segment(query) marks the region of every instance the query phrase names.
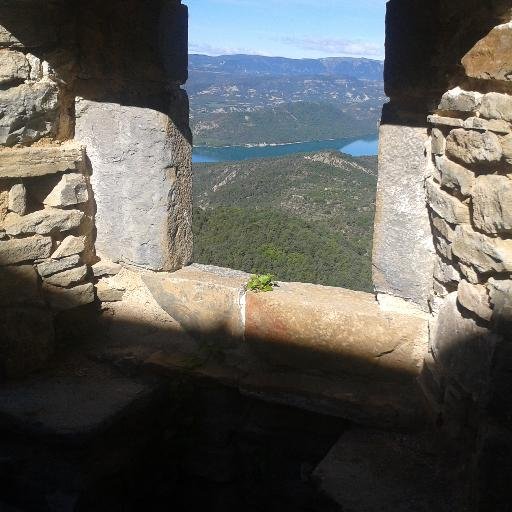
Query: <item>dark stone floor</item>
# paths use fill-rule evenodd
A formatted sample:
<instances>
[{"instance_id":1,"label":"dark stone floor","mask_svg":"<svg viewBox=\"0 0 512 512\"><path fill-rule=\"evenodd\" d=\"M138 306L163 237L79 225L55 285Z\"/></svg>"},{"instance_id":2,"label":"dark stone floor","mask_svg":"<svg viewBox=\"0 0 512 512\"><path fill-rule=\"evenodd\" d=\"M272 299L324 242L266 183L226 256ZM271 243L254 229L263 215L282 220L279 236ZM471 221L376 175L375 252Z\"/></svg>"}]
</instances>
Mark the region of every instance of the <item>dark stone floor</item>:
<instances>
[{"instance_id":1,"label":"dark stone floor","mask_svg":"<svg viewBox=\"0 0 512 512\"><path fill-rule=\"evenodd\" d=\"M13 382L0 387L0 512L107 512L206 510L210 512L251 511L344 512L459 511L461 476L457 471L457 460L446 458L428 432L400 433L361 427L342 419L248 396L215 373L194 374L179 371L155 373L153 366L141 365L139 359L125 350L96 352L90 348L63 356L50 368L24 381Z\"/></svg>"}]
</instances>

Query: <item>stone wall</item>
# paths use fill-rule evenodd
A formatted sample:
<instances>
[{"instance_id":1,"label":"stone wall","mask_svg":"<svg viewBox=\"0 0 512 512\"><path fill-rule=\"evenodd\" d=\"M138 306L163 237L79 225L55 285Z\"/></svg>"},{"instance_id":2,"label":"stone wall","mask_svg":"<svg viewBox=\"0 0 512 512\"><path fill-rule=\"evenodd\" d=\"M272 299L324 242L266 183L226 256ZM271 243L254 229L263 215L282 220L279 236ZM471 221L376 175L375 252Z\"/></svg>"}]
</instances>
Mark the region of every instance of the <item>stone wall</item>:
<instances>
[{"instance_id":1,"label":"stone wall","mask_svg":"<svg viewBox=\"0 0 512 512\"><path fill-rule=\"evenodd\" d=\"M390 102L384 106L380 130L379 169L373 256L373 280L377 292L397 296L418 304L423 310L428 311L433 267L435 260L428 212L425 206L424 180L428 161L426 147L430 127L426 116L435 112L442 94L465 79L460 59L495 26L510 19L510 3L506 0L483 2L479 0L390 0L387 5L386 28L385 90Z\"/></svg>"},{"instance_id":2,"label":"stone wall","mask_svg":"<svg viewBox=\"0 0 512 512\"><path fill-rule=\"evenodd\" d=\"M512 368L512 160L511 156L512 88L512 9L508 1L390 0L387 8L385 83L390 102L384 107L379 150L379 178L374 245L374 284L378 293L400 297L417 304L431 314L429 350L420 381L435 423L464 446L463 452L467 454L472 500L477 510L509 510L508 490L500 482L509 481L509 475L497 474L495 468L499 460L503 471L511 466L503 461L512 458L512 380L510 376Z\"/></svg>"},{"instance_id":3,"label":"stone wall","mask_svg":"<svg viewBox=\"0 0 512 512\"><path fill-rule=\"evenodd\" d=\"M436 114L428 116L431 138L426 194L436 251L430 304L437 317L432 327L432 353L446 377L460 387L457 393L465 395L464 400L479 402L487 397L487 386L496 350L504 341L500 335L509 335L512 306L512 123L512 62L509 52L505 52L512 42L512 22L495 27L461 59L468 79L443 95Z\"/></svg>"},{"instance_id":4,"label":"stone wall","mask_svg":"<svg viewBox=\"0 0 512 512\"><path fill-rule=\"evenodd\" d=\"M46 363L54 348L55 338L53 318L58 312L93 302L95 298L90 269L94 256L93 234L94 214L90 175L84 148L73 142L65 142L70 136L72 119L68 110L68 92L60 76L49 62L36 56L38 46L46 44L48 34L41 30L26 44L2 26L0 33L0 271L1 289L0 293L2 337L0 341L0 375L9 377L25 373Z\"/></svg>"},{"instance_id":5,"label":"stone wall","mask_svg":"<svg viewBox=\"0 0 512 512\"><path fill-rule=\"evenodd\" d=\"M507 492L498 482L489 477L493 472L491 458L511 456L512 434L510 428L512 383L510 377L512 366L512 55L512 23L502 23L493 28L461 58L462 73L442 96L434 114L428 117L430 140L427 149L426 197L436 254L434 259L433 284L429 301L433 316L430 332L431 359L426 361L426 391L434 411L449 434L472 444L477 449L475 501L494 505L493 510L505 510L503 500Z\"/></svg>"},{"instance_id":6,"label":"stone wall","mask_svg":"<svg viewBox=\"0 0 512 512\"><path fill-rule=\"evenodd\" d=\"M154 270L174 270L188 263L191 256L191 150L186 93L180 87L187 77L187 10L176 0L93 2L6 0L0 3L0 331L0 378L20 376L45 365L56 349L56 321L60 322L64 312L99 301L120 300L123 290L109 288L107 277L120 271L116 261Z\"/></svg>"}]
</instances>

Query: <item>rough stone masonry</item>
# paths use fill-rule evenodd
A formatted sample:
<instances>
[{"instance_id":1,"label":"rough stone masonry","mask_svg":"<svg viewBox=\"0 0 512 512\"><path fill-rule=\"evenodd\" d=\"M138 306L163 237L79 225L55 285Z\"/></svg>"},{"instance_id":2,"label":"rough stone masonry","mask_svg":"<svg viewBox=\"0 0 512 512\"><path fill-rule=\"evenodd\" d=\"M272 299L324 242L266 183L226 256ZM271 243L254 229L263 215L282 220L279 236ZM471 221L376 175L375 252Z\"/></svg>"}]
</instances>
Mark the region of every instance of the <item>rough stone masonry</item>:
<instances>
[{"instance_id":1,"label":"rough stone masonry","mask_svg":"<svg viewBox=\"0 0 512 512\"><path fill-rule=\"evenodd\" d=\"M6 0L0 3L0 252L1 300L0 378L23 375L44 365L55 349L55 321L66 311L101 301L120 300L123 290L111 290L106 279L120 270L116 261L152 270L174 270L191 261L190 137L186 94L181 89L187 74L186 8L177 0L156 1L151 9L138 0L106 2L18 1Z\"/></svg>"},{"instance_id":2,"label":"rough stone masonry","mask_svg":"<svg viewBox=\"0 0 512 512\"><path fill-rule=\"evenodd\" d=\"M173 271L191 262L191 141L186 93L181 88L187 77L187 11L179 0L124 1L2 0L0 8L0 377L20 376L45 365L55 348L55 322L68 311L122 298L123 290L109 287L109 276L120 271L120 264L155 271ZM512 14L509 0L392 0L388 3L385 84L390 103L384 108L381 132L373 281L379 294L407 299L431 315L430 352L425 358L422 385L435 419L455 438L468 442L477 503L483 495L508 507L500 497L502 475L493 475L493 458L512 455L511 413L512 319ZM258 333L261 324L251 326Z\"/></svg>"}]
</instances>

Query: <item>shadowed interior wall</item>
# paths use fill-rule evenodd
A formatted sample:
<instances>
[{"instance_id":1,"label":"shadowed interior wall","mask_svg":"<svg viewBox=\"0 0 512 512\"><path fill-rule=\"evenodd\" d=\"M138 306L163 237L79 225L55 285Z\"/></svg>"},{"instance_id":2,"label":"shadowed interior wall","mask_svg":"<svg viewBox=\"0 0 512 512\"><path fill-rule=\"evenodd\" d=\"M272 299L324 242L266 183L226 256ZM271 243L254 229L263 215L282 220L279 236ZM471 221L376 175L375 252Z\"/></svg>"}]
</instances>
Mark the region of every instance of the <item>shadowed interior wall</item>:
<instances>
[{"instance_id":1,"label":"shadowed interior wall","mask_svg":"<svg viewBox=\"0 0 512 512\"><path fill-rule=\"evenodd\" d=\"M430 348L421 382L436 421L450 436L466 443L466 450L477 455L471 460L475 510L509 510L509 493L501 482L509 479L508 464L502 466L506 473L498 475L491 460L502 460L512 454L511 412L512 326L512 181L511 135L512 109L512 8L507 1L413 1L391 0L387 9L385 87L391 102L384 106L379 153L379 177L374 254L374 280L377 291L409 299L431 313Z\"/></svg>"}]
</instances>

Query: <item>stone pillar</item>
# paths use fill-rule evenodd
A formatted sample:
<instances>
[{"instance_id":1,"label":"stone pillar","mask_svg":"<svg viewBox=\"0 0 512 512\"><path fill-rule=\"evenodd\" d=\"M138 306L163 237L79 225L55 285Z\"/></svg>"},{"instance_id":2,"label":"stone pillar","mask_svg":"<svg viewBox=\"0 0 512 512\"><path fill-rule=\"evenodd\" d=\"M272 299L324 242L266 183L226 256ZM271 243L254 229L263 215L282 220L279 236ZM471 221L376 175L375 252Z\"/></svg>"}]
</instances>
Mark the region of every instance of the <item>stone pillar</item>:
<instances>
[{"instance_id":1,"label":"stone pillar","mask_svg":"<svg viewBox=\"0 0 512 512\"><path fill-rule=\"evenodd\" d=\"M146 2L131 0L108 2L90 2L79 8L80 30L79 44L81 73L77 85L75 138L87 147L92 170L91 183L95 194L96 208L96 246L99 256L153 270L175 270L189 263L192 255L191 136L188 125L188 102L186 94L180 87L187 78L187 10L180 2L167 0L155 1L150 10Z\"/></svg>"},{"instance_id":2,"label":"stone pillar","mask_svg":"<svg viewBox=\"0 0 512 512\"><path fill-rule=\"evenodd\" d=\"M373 257L373 281L377 292L400 297L418 304L423 310L428 311L428 299L431 287L433 252L429 219L425 203L423 183L426 169L425 144L428 138L426 128L382 122L380 129L379 152L379 171L377 195Z\"/></svg>"}]
</instances>

